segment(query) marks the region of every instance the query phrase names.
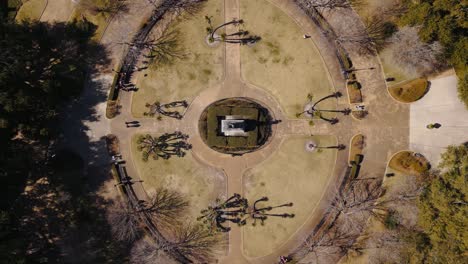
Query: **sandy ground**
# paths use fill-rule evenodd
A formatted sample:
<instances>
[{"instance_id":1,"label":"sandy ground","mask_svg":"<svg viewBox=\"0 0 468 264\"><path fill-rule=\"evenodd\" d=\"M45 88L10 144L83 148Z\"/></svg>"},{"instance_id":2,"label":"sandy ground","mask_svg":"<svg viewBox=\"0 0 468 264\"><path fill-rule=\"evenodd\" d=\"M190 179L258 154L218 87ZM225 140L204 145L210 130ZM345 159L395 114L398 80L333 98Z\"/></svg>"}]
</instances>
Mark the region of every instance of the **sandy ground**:
<instances>
[{"instance_id":1,"label":"sandy ground","mask_svg":"<svg viewBox=\"0 0 468 264\"><path fill-rule=\"evenodd\" d=\"M18 12L15 19L18 21L27 20L39 20L47 4L47 0L32 0L25 2L18 11Z\"/></svg>"},{"instance_id":2,"label":"sandy ground","mask_svg":"<svg viewBox=\"0 0 468 264\"><path fill-rule=\"evenodd\" d=\"M215 0L210 0L198 14L194 16L185 17L177 20L171 26L171 30L179 31L178 38L180 42L180 47L186 58L180 59L176 59L172 64L153 67L137 75L139 91L134 94L132 104L132 113L137 117L141 117L147 109L144 104L158 102L165 103L180 100L186 100L190 102L196 96L203 90L217 84L222 80L224 73L224 45L220 45L215 48L209 47L205 41L207 23L205 19L205 15L212 16L214 26L221 24L223 20L223 1Z\"/></svg>"},{"instance_id":3,"label":"sandy ground","mask_svg":"<svg viewBox=\"0 0 468 264\"><path fill-rule=\"evenodd\" d=\"M315 137L303 136L286 138L278 150L268 159L244 174L244 191L247 199L252 202L263 196L267 196L271 200L263 204L274 206L294 201L294 207L277 208L269 213L294 213L295 217L291 219L286 219L275 217L268 218L263 227L257 224L254 228L249 221L243 230L243 244L244 254L249 257L258 257L271 253L297 231L310 215L322 197L332 173L336 157L336 150L331 149L320 152L306 152L305 143L311 139L321 146L328 146L336 144L335 136L319 136Z\"/></svg>"},{"instance_id":4,"label":"sandy ground","mask_svg":"<svg viewBox=\"0 0 468 264\"><path fill-rule=\"evenodd\" d=\"M312 94L315 100L334 92L328 73L319 52L315 46L312 39L303 39L304 31L296 24L294 20L280 9L265 0L241 0L240 16L244 21L244 28L255 35L261 36L262 40L253 47L245 46L241 47L241 59L242 77L247 81L266 90L275 96L282 106L284 111L288 117L295 118L295 113L302 112L307 99L308 92ZM321 103L322 109L334 109L337 101L331 100Z\"/></svg>"},{"instance_id":5,"label":"sandy ground","mask_svg":"<svg viewBox=\"0 0 468 264\"><path fill-rule=\"evenodd\" d=\"M457 95L457 78L454 74L446 77L432 79L429 92L420 100L411 104L410 117L410 146L411 150L422 153L431 163L434 167L440 160L440 154L445 151L448 145L456 145L468 141L468 112L464 105L459 99ZM441 124L442 128L429 130L425 126L436 122Z\"/></svg>"},{"instance_id":6,"label":"sandy ground","mask_svg":"<svg viewBox=\"0 0 468 264\"><path fill-rule=\"evenodd\" d=\"M194 222L199 215L201 210L204 209L219 197L223 198L226 194L226 187L225 178L223 172L214 168L205 165L198 162L190 152L183 158L174 157L167 160L160 159L156 160L149 159L147 162L142 161L140 152L136 149L136 142L137 134L132 139L132 146L133 160L138 170L145 189L148 193L153 193L159 186L177 191L184 195L190 203L190 209L186 220Z\"/></svg>"},{"instance_id":7,"label":"sandy ground","mask_svg":"<svg viewBox=\"0 0 468 264\"><path fill-rule=\"evenodd\" d=\"M70 0L48 0L47 6L41 18L41 21L54 22L64 21L68 21L70 18L75 7L75 4Z\"/></svg>"}]
</instances>

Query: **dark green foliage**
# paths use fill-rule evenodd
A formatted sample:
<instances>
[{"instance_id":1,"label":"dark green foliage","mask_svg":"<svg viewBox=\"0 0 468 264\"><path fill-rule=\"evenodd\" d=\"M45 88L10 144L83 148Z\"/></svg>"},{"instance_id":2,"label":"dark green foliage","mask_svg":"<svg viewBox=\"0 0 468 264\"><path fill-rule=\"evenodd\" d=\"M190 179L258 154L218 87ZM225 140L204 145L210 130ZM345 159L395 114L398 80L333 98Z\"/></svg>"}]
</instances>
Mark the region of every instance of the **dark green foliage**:
<instances>
[{"instance_id":1,"label":"dark green foliage","mask_svg":"<svg viewBox=\"0 0 468 264\"><path fill-rule=\"evenodd\" d=\"M458 74L461 75L458 80L459 84L458 85L458 93L459 97L465 104L468 110L468 72L465 71L465 72Z\"/></svg>"},{"instance_id":2,"label":"dark green foliage","mask_svg":"<svg viewBox=\"0 0 468 264\"><path fill-rule=\"evenodd\" d=\"M2 89L0 96L0 119L6 126L7 132L6 137L10 137L19 132L28 137L37 138L45 138L52 132L53 122L57 116L59 108L63 106L66 101L79 93L83 85L90 62L104 63L102 59L91 60L93 53L98 46L89 42L90 37L94 34L94 25L86 22L74 22L70 24L61 23L52 25L38 22L26 22L21 24L0 23L0 49L2 53L0 60L0 85Z\"/></svg>"},{"instance_id":3,"label":"dark green foliage","mask_svg":"<svg viewBox=\"0 0 468 264\"><path fill-rule=\"evenodd\" d=\"M214 149L224 153L239 154L254 150L263 144L267 140L271 133L271 118L268 113L268 111L255 102L242 98L228 99L217 102L208 107L203 114L200 120L199 125L200 133L207 144ZM248 129L247 136L226 137L221 134L220 125L221 119L228 115L239 116L246 119Z\"/></svg>"},{"instance_id":4,"label":"dark green foliage","mask_svg":"<svg viewBox=\"0 0 468 264\"><path fill-rule=\"evenodd\" d=\"M121 246L113 242L101 206L104 202L94 195L85 181L84 163L77 154L67 151L58 152L55 161L49 150L49 142L57 140L59 112L79 94L88 74L93 74L95 67L106 62L106 52L90 40L94 33L95 26L87 22L79 22L50 24L38 22L28 22L17 24L0 21L0 89L0 179L2 183L0 190L0 241L0 258L2 263L67 263L74 257L74 261L85 263L106 263L125 254ZM57 241L66 247L59 247ZM89 118L86 114L80 118ZM84 132L79 130L77 135Z\"/></svg>"},{"instance_id":5,"label":"dark green foliage","mask_svg":"<svg viewBox=\"0 0 468 264\"><path fill-rule=\"evenodd\" d=\"M465 263L468 244L468 234L466 230L468 215L467 199L468 195L467 183L468 177L468 142L459 146L450 146L446 152L442 155L442 161L439 165L441 172L437 174L430 181L423 194L420 196L418 206L420 211L418 224L423 232L414 231L411 235L414 251L409 253L412 255L412 263Z\"/></svg>"},{"instance_id":6,"label":"dark green foliage","mask_svg":"<svg viewBox=\"0 0 468 264\"><path fill-rule=\"evenodd\" d=\"M468 16L467 10L468 6L466 1L454 0L423 0L419 1L407 1L408 8L408 12L400 18L400 22L404 25L420 25L419 35L421 39L426 42L438 41L444 46L446 59L456 68L457 74L462 81L460 84L460 97L468 108L468 93L462 91L466 91L466 80L468 56L468 30L466 23Z\"/></svg>"},{"instance_id":7,"label":"dark green foliage","mask_svg":"<svg viewBox=\"0 0 468 264\"><path fill-rule=\"evenodd\" d=\"M384 219L384 223L385 227L391 230L393 230L397 228L399 224L399 220L398 219L395 211L389 211L385 217Z\"/></svg>"}]
</instances>

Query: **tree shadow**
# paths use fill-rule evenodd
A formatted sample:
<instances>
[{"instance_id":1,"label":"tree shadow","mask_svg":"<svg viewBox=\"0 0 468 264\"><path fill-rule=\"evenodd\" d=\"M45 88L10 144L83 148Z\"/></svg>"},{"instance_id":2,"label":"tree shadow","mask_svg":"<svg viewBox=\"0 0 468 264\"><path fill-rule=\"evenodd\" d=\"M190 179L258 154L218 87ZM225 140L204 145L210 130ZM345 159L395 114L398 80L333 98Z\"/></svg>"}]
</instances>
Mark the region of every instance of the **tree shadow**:
<instances>
[{"instance_id":1,"label":"tree shadow","mask_svg":"<svg viewBox=\"0 0 468 264\"><path fill-rule=\"evenodd\" d=\"M19 26L36 33L31 36L31 47L28 42L20 43L31 49L23 52L41 51L45 53L32 58L33 69L52 69L53 74L47 82L55 82L45 87L53 90L32 90L30 97L47 103L35 105L36 109L30 111L29 115L19 112L20 117L29 122L32 128L40 128L47 127L51 131L48 137L39 137L28 133L19 145L28 145L16 153L14 148L0 154L10 153L13 159L15 155L26 157L17 160L7 172L1 171L1 175L11 177L13 173L27 175L15 186L19 186L9 203L2 207L0 222L2 229L8 224L8 236L1 235L1 240L9 244L8 250L1 249L0 258L15 262L20 260L26 263L105 263L125 261L129 251L128 246L113 239L110 226L106 216L106 209L111 202L100 195L100 190L109 178L110 162L104 137L108 132L109 123L105 117L105 107L109 80L100 74L110 61L106 49L100 44L90 41L97 27L87 22L49 24L40 22L33 22ZM33 117L42 111L45 105L49 106L48 110L59 113L58 116L35 123ZM20 80L24 74L34 84L44 82L26 71L11 81ZM9 207L7 221L3 216L3 209ZM19 86L25 91L31 88ZM5 146L10 147L10 142L6 142ZM13 129L7 133L17 132ZM44 45L49 42L54 45Z\"/></svg>"}]
</instances>

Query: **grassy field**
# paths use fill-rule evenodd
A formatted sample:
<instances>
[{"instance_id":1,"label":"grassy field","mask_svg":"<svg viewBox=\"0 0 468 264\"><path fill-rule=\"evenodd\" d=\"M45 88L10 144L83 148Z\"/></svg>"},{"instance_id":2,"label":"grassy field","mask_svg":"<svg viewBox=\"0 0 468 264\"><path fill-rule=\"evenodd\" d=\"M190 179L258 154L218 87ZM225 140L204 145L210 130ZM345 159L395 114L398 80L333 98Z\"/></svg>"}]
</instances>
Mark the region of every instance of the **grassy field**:
<instances>
[{"instance_id":1,"label":"grassy field","mask_svg":"<svg viewBox=\"0 0 468 264\"><path fill-rule=\"evenodd\" d=\"M148 70L139 73L137 77L137 87L139 87L139 91L133 95L132 110L134 116L141 117L146 110L145 103L153 103L157 100L162 103L166 103L178 100L186 100L190 102L203 90L219 83L222 79L224 71L224 46L220 45L215 48L209 47L205 41L207 24L204 15L213 16L213 24L218 25L224 21L223 10L223 1L215 0L209 0L198 14L191 16L185 16L180 18L171 25L171 30L177 30L181 47L186 55L184 59L178 59L171 64L161 66L156 68L152 67Z\"/></svg>"},{"instance_id":2,"label":"grassy field","mask_svg":"<svg viewBox=\"0 0 468 264\"><path fill-rule=\"evenodd\" d=\"M195 221L200 214L200 210L205 208L218 197L222 197L226 195L226 184L223 172L200 163L188 151L186 156L182 158L173 157L167 160L160 159L156 160L149 159L146 163L141 158L142 153L138 151L136 142L138 135L132 137L132 154L133 160L138 170L140 177L144 182L143 183L145 190L150 193L159 187L163 187L177 191L183 194L190 203L189 210L189 214L186 220Z\"/></svg>"},{"instance_id":3,"label":"grassy field","mask_svg":"<svg viewBox=\"0 0 468 264\"><path fill-rule=\"evenodd\" d=\"M286 139L275 153L263 163L245 173L243 180L246 199L253 201L263 196L267 196L270 200L267 204L273 206L289 202L293 202L295 206L282 208L270 212L273 213L294 213L296 217L285 219L273 217L266 220L264 226L258 225L254 227L249 222L243 229L243 249L245 254L250 257L262 256L273 252L279 246L287 241L308 218L318 204L325 190L331 176L336 158L336 150L325 150L321 152L306 152L305 147L306 142L312 139L321 146L336 144L336 139L332 136L311 137L307 136L299 136Z\"/></svg>"},{"instance_id":4,"label":"grassy field","mask_svg":"<svg viewBox=\"0 0 468 264\"><path fill-rule=\"evenodd\" d=\"M264 0L240 0L240 13L243 20L245 29L255 35L259 35L263 39L253 46L241 46L241 62L243 79L266 90L276 97L289 117L294 118L296 113L303 111L304 106L307 102L307 94L312 94L315 100L334 92L329 76L319 52L311 39L303 39L304 32L288 15L278 8ZM323 109L336 107L336 100L327 101L320 105Z\"/></svg>"},{"instance_id":5,"label":"grassy field","mask_svg":"<svg viewBox=\"0 0 468 264\"><path fill-rule=\"evenodd\" d=\"M15 19L18 21L29 20L39 20L42 13L47 4L47 0L29 0L24 3L18 11L18 12Z\"/></svg>"},{"instance_id":6,"label":"grassy field","mask_svg":"<svg viewBox=\"0 0 468 264\"><path fill-rule=\"evenodd\" d=\"M427 93L429 86L427 79L423 78L419 78L405 82L389 87L389 91L392 96L399 101L403 102L408 103L414 102L420 99Z\"/></svg>"}]
</instances>

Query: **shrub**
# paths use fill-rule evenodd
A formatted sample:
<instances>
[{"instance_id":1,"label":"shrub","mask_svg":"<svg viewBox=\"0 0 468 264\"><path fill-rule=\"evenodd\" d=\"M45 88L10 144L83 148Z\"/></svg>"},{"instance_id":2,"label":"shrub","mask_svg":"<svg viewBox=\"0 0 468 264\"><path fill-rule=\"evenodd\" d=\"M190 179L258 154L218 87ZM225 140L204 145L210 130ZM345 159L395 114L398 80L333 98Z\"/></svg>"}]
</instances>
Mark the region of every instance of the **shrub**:
<instances>
[{"instance_id":1,"label":"shrub","mask_svg":"<svg viewBox=\"0 0 468 264\"><path fill-rule=\"evenodd\" d=\"M391 230L392 230L396 229L399 225L399 220L396 212L394 211L389 211L385 217L384 222L385 227Z\"/></svg>"}]
</instances>

